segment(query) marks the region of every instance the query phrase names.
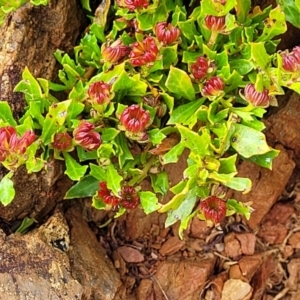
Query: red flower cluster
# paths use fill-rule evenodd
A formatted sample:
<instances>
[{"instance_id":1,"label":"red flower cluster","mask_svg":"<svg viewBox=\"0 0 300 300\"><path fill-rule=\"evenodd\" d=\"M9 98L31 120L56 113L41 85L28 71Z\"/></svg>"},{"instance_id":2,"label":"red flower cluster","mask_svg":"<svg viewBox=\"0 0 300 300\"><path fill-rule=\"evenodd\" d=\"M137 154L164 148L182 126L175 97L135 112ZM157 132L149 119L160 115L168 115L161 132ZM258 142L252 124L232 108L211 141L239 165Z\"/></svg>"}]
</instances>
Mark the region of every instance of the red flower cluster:
<instances>
[{"instance_id":1,"label":"red flower cluster","mask_svg":"<svg viewBox=\"0 0 300 300\"><path fill-rule=\"evenodd\" d=\"M128 10L131 11L135 11L133 10L138 9L147 8L149 5L149 1L147 0L116 0L117 3L119 7L126 8L130 9Z\"/></svg>"},{"instance_id":2,"label":"red flower cluster","mask_svg":"<svg viewBox=\"0 0 300 300\"><path fill-rule=\"evenodd\" d=\"M91 123L87 121L81 121L77 128L74 129L73 134L75 140L77 144L84 148L85 150L92 151L98 149L98 148L101 144L101 138L99 133L95 131L94 132L95 126Z\"/></svg>"},{"instance_id":3,"label":"red flower cluster","mask_svg":"<svg viewBox=\"0 0 300 300\"><path fill-rule=\"evenodd\" d=\"M195 63L191 64L191 71L193 75L196 80L200 80L204 78L207 74L209 66L207 59L203 56L199 57L198 57Z\"/></svg>"},{"instance_id":4,"label":"red flower cluster","mask_svg":"<svg viewBox=\"0 0 300 300\"><path fill-rule=\"evenodd\" d=\"M223 79L217 76L213 76L213 77L206 81L204 86L201 92L202 92L202 95L206 97L215 97L221 95L224 89L225 85Z\"/></svg>"},{"instance_id":5,"label":"red flower cluster","mask_svg":"<svg viewBox=\"0 0 300 300\"><path fill-rule=\"evenodd\" d=\"M161 22L157 23L154 29L154 31L157 37L158 41L163 43L165 45L169 45L175 42L179 37L181 33L181 32L178 28L174 27L171 23L167 24L167 22Z\"/></svg>"},{"instance_id":6,"label":"red flower cluster","mask_svg":"<svg viewBox=\"0 0 300 300\"><path fill-rule=\"evenodd\" d=\"M139 106L137 105L132 105L128 107L122 112L120 119L120 121L127 131L134 133L139 133L145 131L150 121L150 113Z\"/></svg>"},{"instance_id":7,"label":"red flower cluster","mask_svg":"<svg viewBox=\"0 0 300 300\"><path fill-rule=\"evenodd\" d=\"M206 199L200 203L200 209L207 220L209 220L215 223L219 223L225 218L226 214L226 202L222 199L215 196L211 196Z\"/></svg>"},{"instance_id":8,"label":"red flower cluster","mask_svg":"<svg viewBox=\"0 0 300 300\"><path fill-rule=\"evenodd\" d=\"M136 208L139 204L140 203L140 199L136 191L133 187L129 186L123 186L121 192L121 198L118 197L112 194L111 190L107 189L107 184L104 182L100 182L99 187L100 185L100 188L98 192L98 197L102 199L105 203L112 206L113 207L120 205L125 208L128 209L132 209Z\"/></svg>"},{"instance_id":9,"label":"red flower cluster","mask_svg":"<svg viewBox=\"0 0 300 300\"><path fill-rule=\"evenodd\" d=\"M102 51L102 58L106 61L114 64L120 62L123 58L127 56L129 52L129 47L125 45L123 45L121 40L119 39L118 39L111 44L111 45L104 47L104 49Z\"/></svg>"},{"instance_id":10,"label":"red flower cluster","mask_svg":"<svg viewBox=\"0 0 300 300\"><path fill-rule=\"evenodd\" d=\"M158 48L155 41L153 37L148 36L141 42L136 42L132 45L132 49L129 55L132 66L141 66L150 64L155 62L156 58L158 54Z\"/></svg>"},{"instance_id":11,"label":"red flower cluster","mask_svg":"<svg viewBox=\"0 0 300 300\"><path fill-rule=\"evenodd\" d=\"M282 54L283 64L282 68L286 71L294 73L295 72L299 72L300 70L300 46L297 46L293 48L293 49L290 53L284 52Z\"/></svg>"},{"instance_id":12,"label":"red flower cluster","mask_svg":"<svg viewBox=\"0 0 300 300\"><path fill-rule=\"evenodd\" d=\"M15 128L11 126L6 126L1 128L0 129L0 162L2 162L9 158L12 158L9 156L19 156L25 153L27 148L33 143L35 139L35 135L33 131L29 130L28 130L20 137L18 137L17 132Z\"/></svg>"},{"instance_id":13,"label":"red flower cluster","mask_svg":"<svg viewBox=\"0 0 300 300\"><path fill-rule=\"evenodd\" d=\"M88 90L88 94L89 98L92 102L93 103L101 105L108 104L110 101L111 94L110 93L111 86L108 84L102 81L98 81L91 84Z\"/></svg>"},{"instance_id":14,"label":"red flower cluster","mask_svg":"<svg viewBox=\"0 0 300 300\"><path fill-rule=\"evenodd\" d=\"M205 23L208 29L212 31L219 32L219 33L223 31L225 28L225 18L224 16L220 17L210 15L205 17Z\"/></svg>"},{"instance_id":15,"label":"red flower cluster","mask_svg":"<svg viewBox=\"0 0 300 300\"><path fill-rule=\"evenodd\" d=\"M271 98L267 89L264 88L262 92L258 92L255 88L254 84L247 84L245 88L244 89L244 96L243 98L254 106L264 107L268 107L270 104Z\"/></svg>"},{"instance_id":16,"label":"red flower cluster","mask_svg":"<svg viewBox=\"0 0 300 300\"><path fill-rule=\"evenodd\" d=\"M56 133L54 137L54 140L52 144L53 148L59 151L68 151L72 149L72 137L66 132L62 133Z\"/></svg>"}]
</instances>

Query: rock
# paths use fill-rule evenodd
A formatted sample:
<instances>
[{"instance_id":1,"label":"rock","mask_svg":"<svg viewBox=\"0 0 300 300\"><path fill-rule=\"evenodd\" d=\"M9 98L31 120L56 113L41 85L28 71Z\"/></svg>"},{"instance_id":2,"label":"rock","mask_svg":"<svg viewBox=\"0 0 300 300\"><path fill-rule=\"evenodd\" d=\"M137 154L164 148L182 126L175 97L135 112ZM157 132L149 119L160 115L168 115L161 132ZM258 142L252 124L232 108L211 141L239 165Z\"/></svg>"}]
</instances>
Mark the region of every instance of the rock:
<instances>
[{"instance_id":1,"label":"rock","mask_svg":"<svg viewBox=\"0 0 300 300\"><path fill-rule=\"evenodd\" d=\"M296 156L297 161L298 165L300 161L300 138L299 134L300 118L300 96L296 92L292 94L289 100L283 108L276 113L270 116L267 121L268 131L268 135L273 135L276 139L280 143L287 148L293 150Z\"/></svg>"},{"instance_id":2,"label":"rock","mask_svg":"<svg viewBox=\"0 0 300 300\"><path fill-rule=\"evenodd\" d=\"M288 239L288 243L294 248L299 249L300 247L300 232L295 232L297 233L292 234L290 238Z\"/></svg>"},{"instance_id":3,"label":"rock","mask_svg":"<svg viewBox=\"0 0 300 300\"><path fill-rule=\"evenodd\" d=\"M190 235L190 237L194 238L203 239L204 239L204 241L211 231L212 227L207 226L207 222L199 219L200 218L194 217L191 222Z\"/></svg>"},{"instance_id":4,"label":"rock","mask_svg":"<svg viewBox=\"0 0 300 300\"><path fill-rule=\"evenodd\" d=\"M50 299L55 300L64 299L69 300L78 299L82 299L83 287L74 279L70 273L71 268L67 254L60 250L60 247L56 247L55 238L50 233L49 226L44 226L24 236L18 234L8 236L2 244L0 252L0 285L1 299L17 300L22 299ZM48 225L52 222L56 223L57 228L65 228L65 223L61 215L52 216L52 221L49 218ZM59 237L65 234L62 229ZM43 240L47 237L47 241Z\"/></svg>"},{"instance_id":5,"label":"rock","mask_svg":"<svg viewBox=\"0 0 300 300\"><path fill-rule=\"evenodd\" d=\"M183 259L179 261L167 260L161 262L158 266L156 274L153 276L158 283L154 284L155 299L165 299L161 291L162 289L169 299L176 300L194 300L199 299L199 296L207 280L214 270L215 258L206 258L208 259L199 260Z\"/></svg>"},{"instance_id":6,"label":"rock","mask_svg":"<svg viewBox=\"0 0 300 300\"><path fill-rule=\"evenodd\" d=\"M262 263L262 254L256 254L249 256L245 256L241 258L238 262L242 275L250 281Z\"/></svg>"},{"instance_id":7,"label":"rock","mask_svg":"<svg viewBox=\"0 0 300 300\"><path fill-rule=\"evenodd\" d=\"M222 293L222 300L244 300L246 296L251 296L251 288L250 284L238 279L230 279L225 282Z\"/></svg>"},{"instance_id":8,"label":"rock","mask_svg":"<svg viewBox=\"0 0 300 300\"><path fill-rule=\"evenodd\" d=\"M245 282L247 282L247 279L244 277L238 264L237 264L230 266L229 273L229 278L232 279L237 279L241 280Z\"/></svg>"},{"instance_id":9,"label":"rock","mask_svg":"<svg viewBox=\"0 0 300 300\"><path fill-rule=\"evenodd\" d=\"M228 257L235 259L235 260L239 258L242 254L240 242L236 238L234 233L229 233L231 234L226 235L224 239L225 247L225 251Z\"/></svg>"},{"instance_id":10,"label":"rock","mask_svg":"<svg viewBox=\"0 0 300 300\"><path fill-rule=\"evenodd\" d=\"M264 242L271 244L279 244L283 242L288 233L289 224L291 215L294 213L294 208L288 204L278 203L274 205L274 206L266 216L263 221L260 229L257 235L262 238Z\"/></svg>"},{"instance_id":11,"label":"rock","mask_svg":"<svg viewBox=\"0 0 300 300\"><path fill-rule=\"evenodd\" d=\"M240 234L235 234L236 239L240 242L241 248L242 253L246 255L253 255L255 251L256 237L253 233L242 233Z\"/></svg>"},{"instance_id":12,"label":"rock","mask_svg":"<svg viewBox=\"0 0 300 300\"><path fill-rule=\"evenodd\" d=\"M153 300L155 299L154 297L153 284L152 280L148 279L142 279L137 289L136 296L137 300L145 300L145 299L149 300Z\"/></svg>"},{"instance_id":13,"label":"rock","mask_svg":"<svg viewBox=\"0 0 300 300\"><path fill-rule=\"evenodd\" d=\"M80 212L75 208L70 208L65 215L70 228L70 246L69 255L71 264L72 276L78 280L84 288L83 299L92 299L111 300L116 298L121 293L123 293L123 287L118 274L109 258L107 256L106 252L99 243L96 238L94 233L90 229L87 224L82 218Z\"/></svg>"},{"instance_id":14,"label":"rock","mask_svg":"<svg viewBox=\"0 0 300 300\"><path fill-rule=\"evenodd\" d=\"M251 216L249 221L246 221L251 229L256 229L264 217L276 201L283 191L290 177L295 166L294 161L290 158L288 152L281 146L277 146L280 151L280 155L273 160L273 171L258 166L250 162L243 161L240 166L238 175L241 177L247 177L251 179L253 184L252 189L249 194L243 194L240 192L234 192L232 197L242 202L254 202L251 206L255 211Z\"/></svg>"},{"instance_id":15,"label":"rock","mask_svg":"<svg viewBox=\"0 0 300 300\"><path fill-rule=\"evenodd\" d=\"M226 272L224 272L217 274L217 276L210 281L210 287L212 295L210 299L209 297L208 299L221 300L221 296L224 284L224 282L228 280L228 272L224 271Z\"/></svg>"},{"instance_id":16,"label":"rock","mask_svg":"<svg viewBox=\"0 0 300 300\"><path fill-rule=\"evenodd\" d=\"M174 254L182 249L185 244L185 242L184 240L180 240L177 236L172 236L174 237L171 237L164 243L159 251L161 255L165 256Z\"/></svg>"},{"instance_id":17,"label":"rock","mask_svg":"<svg viewBox=\"0 0 300 300\"><path fill-rule=\"evenodd\" d=\"M290 290L295 291L299 291L300 285L300 258L294 258L288 263L287 268L289 275L289 277L287 281L287 286Z\"/></svg>"},{"instance_id":18,"label":"rock","mask_svg":"<svg viewBox=\"0 0 300 300\"><path fill-rule=\"evenodd\" d=\"M126 263L137 263L142 262L144 261L144 257L139 250L133 248L128 246L121 246L123 247L119 247L117 250L120 254Z\"/></svg>"},{"instance_id":19,"label":"rock","mask_svg":"<svg viewBox=\"0 0 300 300\"><path fill-rule=\"evenodd\" d=\"M251 282L253 288L253 292L251 300L261 300L269 278L274 271L275 271L277 263L276 259L271 255L270 255L265 258L265 259L261 266L258 270L253 277Z\"/></svg>"}]
</instances>

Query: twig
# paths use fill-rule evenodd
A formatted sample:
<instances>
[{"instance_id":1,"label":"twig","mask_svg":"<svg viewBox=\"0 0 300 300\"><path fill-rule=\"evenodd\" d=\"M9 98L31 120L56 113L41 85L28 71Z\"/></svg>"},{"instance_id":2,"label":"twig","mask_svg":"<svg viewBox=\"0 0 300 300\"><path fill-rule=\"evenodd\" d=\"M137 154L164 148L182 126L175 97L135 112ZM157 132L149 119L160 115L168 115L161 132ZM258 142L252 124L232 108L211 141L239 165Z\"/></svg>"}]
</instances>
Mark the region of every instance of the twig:
<instances>
[{"instance_id":1,"label":"twig","mask_svg":"<svg viewBox=\"0 0 300 300\"><path fill-rule=\"evenodd\" d=\"M277 300L281 299L287 294L290 289L287 287L285 288L273 298L273 300Z\"/></svg>"},{"instance_id":2,"label":"twig","mask_svg":"<svg viewBox=\"0 0 300 300\"><path fill-rule=\"evenodd\" d=\"M170 300L167 295L158 281L155 277L156 276L151 276L152 281L154 281L157 285L161 291L165 299L166 300Z\"/></svg>"}]
</instances>

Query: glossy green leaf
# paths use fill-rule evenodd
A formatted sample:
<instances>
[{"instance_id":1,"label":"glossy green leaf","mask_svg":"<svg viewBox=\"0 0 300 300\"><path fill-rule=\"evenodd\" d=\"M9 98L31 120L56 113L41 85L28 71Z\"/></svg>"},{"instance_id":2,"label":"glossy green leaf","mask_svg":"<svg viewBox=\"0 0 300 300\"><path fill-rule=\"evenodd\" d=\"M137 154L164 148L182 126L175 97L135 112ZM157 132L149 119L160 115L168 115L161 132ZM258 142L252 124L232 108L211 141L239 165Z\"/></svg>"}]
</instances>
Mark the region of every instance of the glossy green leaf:
<instances>
[{"instance_id":1,"label":"glossy green leaf","mask_svg":"<svg viewBox=\"0 0 300 300\"><path fill-rule=\"evenodd\" d=\"M263 70L265 70L270 61L270 58L266 51L264 44L265 43L259 42L261 43L251 43L251 57L258 66Z\"/></svg>"},{"instance_id":2,"label":"glossy green leaf","mask_svg":"<svg viewBox=\"0 0 300 300\"><path fill-rule=\"evenodd\" d=\"M12 126L16 126L17 124L13 117L11 109L8 103L9 102L4 101L0 101L0 120L1 120L6 123L7 123Z\"/></svg>"},{"instance_id":3,"label":"glossy green leaf","mask_svg":"<svg viewBox=\"0 0 300 300\"><path fill-rule=\"evenodd\" d=\"M151 184L155 193L159 193L163 195L164 195L168 192L169 188L169 185L168 174L164 171L157 174L151 174L150 176L151 180Z\"/></svg>"},{"instance_id":4,"label":"glossy green leaf","mask_svg":"<svg viewBox=\"0 0 300 300\"><path fill-rule=\"evenodd\" d=\"M65 101L53 104L49 109L49 111L45 119L42 133L41 138L44 144L48 144L51 142L53 134L58 130L60 126L63 126L66 119L69 106L71 104L71 100L67 100Z\"/></svg>"},{"instance_id":5,"label":"glossy green leaf","mask_svg":"<svg viewBox=\"0 0 300 300\"><path fill-rule=\"evenodd\" d=\"M297 1L293 0L277 0L278 5L279 4L283 11L285 15L287 21L291 23L294 26L298 28L300 28L300 17L299 19L300 11L300 4L297 4Z\"/></svg>"},{"instance_id":6,"label":"glossy green leaf","mask_svg":"<svg viewBox=\"0 0 300 300\"><path fill-rule=\"evenodd\" d=\"M106 177L107 185L108 189L112 190L113 193L117 196L118 196L121 190L121 185L120 185L123 179L119 174L113 165L114 164L110 164L107 169Z\"/></svg>"},{"instance_id":7,"label":"glossy green leaf","mask_svg":"<svg viewBox=\"0 0 300 300\"><path fill-rule=\"evenodd\" d=\"M237 18L238 22L244 23L247 19L248 14L251 7L251 0L236 0L237 3L235 7Z\"/></svg>"},{"instance_id":8,"label":"glossy green leaf","mask_svg":"<svg viewBox=\"0 0 300 300\"><path fill-rule=\"evenodd\" d=\"M169 91L177 95L189 100L194 100L195 98L195 91L190 78L186 72L172 66L171 65L170 70L165 84Z\"/></svg>"},{"instance_id":9,"label":"glossy green leaf","mask_svg":"<svg viewBox=\"0 0 300 300\"><path fill-rule=\"evenodd\" d=\"M64 198L65 199L81 198L86 197L92 197L99 189L99 180L90 175L88 175L84 177L77 183L68 190Z\"/></svg>"},{"instance_id":10,"label":"glossy green leaf","mask_svg":"<svg viewBox=\"0 0 300 300\"><path fill-rule=\"evenodd\" d=\"M10 204L13 200L15 196L15 191L13 182L11 179L13 175L13 173L11 172L9 172L1 179L0 184L0 201L4 207Z\"/></svg>"},{"instance_id":11,"label":"glossy green leaf","mask_svg":"<svg viewBox=\"0 0 300 300\"><path fill-rule=\"evenodd\" d=\"M251 61L244 59L237 59L229 61L230 66L231 70L235 70L241 75L245 75L252 71L254 67L253 63Z\"/></svg>"},{"instance_id":12,"label":"glossy green leaf","mask_svg":"<svg viewBox=\"0 0 300 300\"><path fill-rule=\"evenodd\" d=\"M240 202L239 202L234 199L228 199L226 203L226 205L227 209L235 211L237 213L241 214L245 216L247 220L249 220L251 215L251 208L247 206L246 206Z\"/></svg>"},{"instance_id":13,"label":"glossy green leaf","mask_svg":"<svg viewBox=\"0 0 300 300\"><path fill-rule=\"evenodd\" d=\"M254 155L259 155L264 154L270 151L272 149L268 145L264 134L252 128L239 124L233 124L235 130L231 138L231 146L241 155L246 158L248 158Z\"/></svg>"},{"instance_id":14,"label":"glossy green leaf","mask_svg":"<svg viewBox=\"0 0 300 300\"><path fill-rule=\"evenodd\" d=\"M176 163L178 161L179 157L183 152L185 148L186 147L182 144L180 143L176 145L169 151L164 155L163 154L162 162L163 160L163 164Z\"/></svg>"},{"instance_id":15,"label":"glossy green leaf","mask_svg":"<svg viewBox=\"0 0 300 300\"><path fill-rule=\"evenodd\" d=\"M17 233L24 234L28 231L30 226L37 222L34 218L30 218L26 216L25 217L24 219L23 219L21 224L15 232Z\"/></svg>"},{"instance_id":16,"label":"glossy green leaf","mask_svg":"<svg viewBox=\"0 0 300 300\"><path fill-rule=\"evenodd\" d=\"M272 150L264 154L260 155L256 155L252 156L249 158L247 159L262 167L272 170L272 163L274 159L274 158L278 156L280 151L278 150L272 149Z\"/></svg>"},{"instance_id":17,"label":"glossy green leaf","mask_svg":"<svg viewBox=\"0 0 300 300\"><path fill-rule=\"evenodd\" d=\"M225 5L221 4L220 1L208 0L202 0L201 3L201 14L204 16L208 15L221 16L225 16L228 12L234 8L236 4L236 0L229 0L225 1Z\"/></svg>"},{"instance_id":18,"label":"glossy green leaf","mask_svg":"<svg viewBox=\"0 0 300 300\"><path fill-rule=\"evenodd\" d=\"M101 137L102 141L106 143L111 141L114 140L119 133L119 130L118 130L114 128L110 127L111 128L103 128L101 131Z\"/></svg>"},{"instance_id":19,"label":"glossy green leaf","mask_svg":"<svg viewBox=\"0 0 300 300\"><path fill-rule=\"evenodd\" d=\"M148 214L158 210L160 207L160 205L157 198L155 194L149 191L139 191L138 194L140 198L141 205L145 213Z\"/></svg>"},{"instance_id":20,"label":"glossy green leaf","mask_svg":"<svg viewBox=\"0 0 300 300\"><path fill-rule=\"evenodd\" d=\"M88 167L89 166L79 164L69 153L65 152L63 152L63 154L65 161L66 165L66 169L64 173L72 180L75 181L79 181L84 175L85 174Z\"/></svg>"},{"instance_id":21,"label":"glossy green leaf","mask_svg":"<svg viewBox=\"0 0 300 300\"><path fill-rule=\"evenodd\" d=\"M161 143L164 138L165 140L166 136L166 135L161 132L162 131L158 129L155 129L151 130L147 132L149 139L153 145L157 145Z\"/></svg>"}]
</instances>

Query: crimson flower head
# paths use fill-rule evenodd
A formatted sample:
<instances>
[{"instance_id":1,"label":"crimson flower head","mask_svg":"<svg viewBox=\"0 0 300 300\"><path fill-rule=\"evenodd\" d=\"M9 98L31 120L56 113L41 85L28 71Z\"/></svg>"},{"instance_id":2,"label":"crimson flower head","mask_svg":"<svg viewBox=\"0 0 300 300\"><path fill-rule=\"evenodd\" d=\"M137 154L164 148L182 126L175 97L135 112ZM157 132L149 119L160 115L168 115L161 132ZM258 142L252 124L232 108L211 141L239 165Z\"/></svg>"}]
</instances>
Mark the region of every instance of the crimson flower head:
<instances>
[{"instance_id":1,"label":"crimson flower head","mask_svg":"<svg viewBox=\"0 0 300 300\"><path fill-rule=\"evenodd\" d=\"M158 23L157 23L154 29L155 34L159 42L161 42L165 45L169 45L175 42L179 37L181 33L180 29L177 28L172 25L171 23L167 24L167 22L160 22Z\"/></svg>"},{"instance_id":2,"label":"crimson flower head","mask_svg":"<svg viewBox=\"0 0 300 300\"><path fill-rule=\"evenodd\" d=\"M191 70L192 74L196 80L200 80L204 78L207 74L209 66L207 59L203 56L199 57L198 57L195 63L191 64Z\"/></svg>"},{"instance_id":3,"label":"crimson flower head","mask_svg":"<svg viewBox=\"0 0 300 300\"><path fill-rule=\"evenodd\" d=\"M35 135L33 131L28 130L20 137L19 137L15 128L11 126L7 126L0 128L0 162L6 161L6 165L9 169L13 169L17 167L24 162L24 157L22 156L26 151L27 148L33 143L35 139Z\"/></svg>"},{"instance_id":4,"label":"crimson flower head","mask_svg":"<svg viewBox=\"0 0 300 300\"><path fill-rule=\"evenodd\" d=\"M205 23L208 29L212 31L219 32L219 33L223 31L225 28L225 16L219 17L210 15L205 17Z\"/></svg>"},{"instance_id":5,"label":"crimson flower head","mask_svg":"<svg viewBox=\"0 0 300 300\"><path fill-rule=\"evenodd\" d=\"M100 182L99 185L100 188L98 192L98 197L102 199L104 203L105 203L114 207L118 205L120 199L112 194L111 190L108 189L107 186L106 182Z\"/></svg>"},{"instance_id":6,"label":"crimson flower head","mask_svg":"<svg viewBox=\"0 0 300 300\"><path fill-rule=\"evenodd\" d=\"M116 0L119 7L126 8L130 9L128 10L131 11L135 11L133 10L138 9L147 8L149 5L149 0Z\"/></svg>"},{"instance_id":7,"label":"crimson flower head","mask_svg":"<svg viewBox=\"0 0 300 300\"><path fill-rule=\"evenodd\" d=\"M123 186L121 192L121 198L120 203L124 208L128 209L132 209L136 208L139 204L140 202L140 198L137 193L133 186Z\"/></svg>"},{"instance_id":8,"label":"crimson flower head","mask_svg":"<svg viewBox=\"0 0 300 300\"><path fill-rule=\"evenodd\" d=\"M91 84L88 90L88 94L89 98L92 102L93 103L101 105L106 104L107 104L110 102L111 94L110 92L111 88L110 84L108 84L102 81L98 81Z\"/></svg>"},{"instance_id":9,"label":"crimson flower head","mask_svg":"<svg viewBox=\"0 0 300 300\"><path fill-rule=\"evenodd\" d=\"M144 132L149 124L150 122L150 113L139 106L137 105L132 105L128 107L122 112L122 113L120 117L120 121L125 128L125 130L130 132L133 133L137 133Z\"/></svg>"},{"instance_id":10,"label":"crimson flower head","mask_svg":"<svg viewBox=\"0 0 300 300\"><path fill-rule=\"evenodd\" d=\"M222 199L215 196L211 196L206 199L200 203L200 209L207 220L209 220L215 223L219 223L225 218L226 214L226 202Z\"/></svg>"},{"instance_id":11,"label":"crimson flower head","mask_svg":"<svg viewBox=\"0 0 300 300\"><path fill-rule=\"evenodd\" d=\"M68 151L72 149L73 148L72 143L72 137L66 132L62 133L56 133L54 137L54 140L52 144L53 148L59 151Z\"/></svg>"},{"instance_id":12,"label":"crimson flower head","mask_svg":"<svg viewBox=\"0 0 300 300\"><path fill-rule=\"evenodd\" d=\"M141 66L150 64L155 62L156 58L158 54L158 48L155 41L152 37L148 36L141 42L136 42L132 45L132 49L129 55L132 66Z\"/></svg>"},{"instance_id":13,"label":"crimson flower head","mask_svg":"<svg viewBox=\"0 0 300 300\"><path fill-rule=\"evenodd\" d=\"M284 52L282 54L283 64L282 68L286 71L294 73L295 72L299 72L300 70L300 47L298 46L297 46L293 48L293 49L290 53Z\"/></svg>"},{"instance_id":14,"label":"crimson flower head","mask_svg":"<svg viewBox=\"0 0 300 300\"><path fill-rule=\"evenodd\" d=\"M204 86L201 92L204 97L216 97L221 95L222 94L225 87L225 83L224 82L221 78L217 76L213 76L207 81L206 81Z\"/></svg>"},{"instance_id":15,"label":"crimson flower head","mask_svg":"<svg viewBox=\"0 0 300 300\"><path fill-rule=\"evenodd\" d=\"M75 140L77 144L84 148L85 150L92 151L98 149L98 148L101 144L101 138L99 133L95 131L94 132L95 126L91 123L87 121L81 121L78 126L78 127L74 129L73 134Z\"/></svg>"},{"instance_id":16,"label":"crimson flower head","mask_svg":"<svg viewBox=\"0 0 300 300\"><path fill-rule=\"evenodd\" d=\"M118 39L115 41L110 45L105 47L105 45L101 53L102 53L102 58L106 61L114 64L120 62L123 58L127 56L129 52L129 47L125 45L123 45L121 40L119 39Z\"/></svg>"},{"instance_id":17,"label":"crimson flower head","mask_svg":"<svg viewBox=\"0 0 300 300\"><path fill-rule=\"evenodd\" d=\"M258 92L255 88L254 84L247 84L245 88L244 89L244 97L243 97L246 101L250 103L254 106L264 107L268 107L270 104L271 98L267 89L264 88L262 92Z\"/></svg>"}]
</instances>

